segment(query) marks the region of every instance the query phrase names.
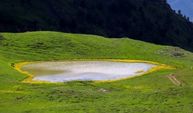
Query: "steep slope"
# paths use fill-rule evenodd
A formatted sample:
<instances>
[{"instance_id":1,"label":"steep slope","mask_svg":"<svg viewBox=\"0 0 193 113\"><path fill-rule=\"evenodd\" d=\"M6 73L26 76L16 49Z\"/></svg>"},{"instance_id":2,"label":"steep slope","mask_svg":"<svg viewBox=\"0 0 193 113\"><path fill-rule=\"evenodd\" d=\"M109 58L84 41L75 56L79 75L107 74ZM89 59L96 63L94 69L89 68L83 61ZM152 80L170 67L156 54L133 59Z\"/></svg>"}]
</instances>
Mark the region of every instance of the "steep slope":
<instances>
[{"instance_id":1,"label":"steep slope","mask_svg":"<svg viewBox=\"0 0 193 113\"><path fill-rule=\"evenodd\" d=\"M166 2L165 0L99 0L46 0L0 0L0 31L7 31L18 32L22 31L45 30L50 30L77 33L96 34L105 36L110 37L129 37L137 39L161 44L165 44L176 45L184 48L193 49L193 25L181 16L176 14L175 13Z\"/></svg>"}]
</instances>

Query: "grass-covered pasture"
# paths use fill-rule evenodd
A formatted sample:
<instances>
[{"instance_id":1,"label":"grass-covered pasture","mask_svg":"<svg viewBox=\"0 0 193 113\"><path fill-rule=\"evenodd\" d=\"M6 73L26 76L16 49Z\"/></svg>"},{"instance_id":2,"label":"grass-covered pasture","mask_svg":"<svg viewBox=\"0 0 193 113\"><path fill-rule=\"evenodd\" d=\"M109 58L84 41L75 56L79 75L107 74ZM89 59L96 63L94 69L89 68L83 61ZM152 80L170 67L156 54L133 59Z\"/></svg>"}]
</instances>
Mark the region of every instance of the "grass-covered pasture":
<instances>
[{"instance_id":1,"label":"grass-covered pasture","mask_svg":"<svg viewBox=\"0 0 193 113\"><path fill-rule=\"evenodd\" d=\"M73 34L54 32L29 32L25 33L3 33L0 42L0 113L78 113L193 113L193 54L179 48L166 46L156 45L126 38L118 39L114 38L110 39L98 36L78 34ZM176 67L176 70L163 70L142 76L129 79L112 82L95 82L89 81L85 82L77 81L64 83L48 84L38 84L22 83L21 81L28 77L18 72L12 67L14 62L15 63L26 61L35 61L66 60L70 59L132 59L154 61ZM170 81L167 76L173 73L181 83L181 85L177 86Z\"/></svg>"}]
</instances>

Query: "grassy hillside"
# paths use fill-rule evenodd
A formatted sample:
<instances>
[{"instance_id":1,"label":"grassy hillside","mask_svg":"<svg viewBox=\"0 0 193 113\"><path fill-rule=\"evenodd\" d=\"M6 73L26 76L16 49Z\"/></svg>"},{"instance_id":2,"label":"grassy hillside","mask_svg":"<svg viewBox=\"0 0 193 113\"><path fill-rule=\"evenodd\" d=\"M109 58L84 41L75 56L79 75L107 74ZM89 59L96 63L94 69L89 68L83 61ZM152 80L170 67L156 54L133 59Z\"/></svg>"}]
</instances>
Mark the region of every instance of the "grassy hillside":
<instances>
[{"instance_id":1,"label":"grassy hillside","mask_svg":"<svg viewBox=\"0 0 193 113\"><path fill-rule=\"evenodd\" d=\"M5 113L60 113L109 113L156 113L192 113L193 109L193 93L192 95L193 87L193 75L192 77L193 69L193 54L176 47L164 46L156 45L126 38L119 39L115 38L110 39L94 35L72 34L53 32L29 32L25 33L2 33L3 38L0 38L0 112ZM24 61L55 60L78 59L111 59L109 58L120 59L133 59L153 61L170 65L177 68L174 70L163 70L139 77L113 82L96 83L91 81L83 82L78 81L65 83L51 84L36 84L22 83L21 81L27 77L27 76L20 73L13 69L12 65L15 63ZM174 74L176 78L181 82L180 86L173 84L167 76L171 74Z\"/></svg>"},{"instance_id":2,"label":"grassy hillside","mask_svg":"<svg viewBox=\"0 0 193 113\"><path fill-rule=\"evenodd\" d=\"M45 30L60 31L74 33L94 34L99 35L110 37L124 37L124 36L136 39L155 43L172 45L176 45L182 47L186 49L193 50L193 24L181 15L176 14L170 7L165 0L91 0L40 0L0 0L0 32L11 32L34 31Z\"/></svg>"}]
</instances>

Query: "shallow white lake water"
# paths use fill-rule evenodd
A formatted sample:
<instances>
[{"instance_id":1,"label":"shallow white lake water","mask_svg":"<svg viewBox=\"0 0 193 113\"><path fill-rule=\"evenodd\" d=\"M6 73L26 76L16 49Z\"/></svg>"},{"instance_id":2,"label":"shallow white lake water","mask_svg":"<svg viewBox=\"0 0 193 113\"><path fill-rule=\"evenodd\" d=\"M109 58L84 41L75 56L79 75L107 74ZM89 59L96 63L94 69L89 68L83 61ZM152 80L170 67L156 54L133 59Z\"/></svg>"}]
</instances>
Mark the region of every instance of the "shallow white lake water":
<instances>
[{"instance_id":1,"label":"shallow white lake water","mask_svg":"<svg viewBox=\"0 0 193 113\"><path fill-rule=\"evenodd\" d=\"M105 80L114 80L126 78L135 76L140 75L146 72L152 68L156 66L157 65L145 63L130 63L122 62L102 61L63 61L61 62L41 62L24 65L22 68L23 71L26 71L34 75L33 81L34 80L38 80L52 82L59 82L72 81L79 80L83 81L90 80L98 81Z\"/></svg>"}]
</instances>

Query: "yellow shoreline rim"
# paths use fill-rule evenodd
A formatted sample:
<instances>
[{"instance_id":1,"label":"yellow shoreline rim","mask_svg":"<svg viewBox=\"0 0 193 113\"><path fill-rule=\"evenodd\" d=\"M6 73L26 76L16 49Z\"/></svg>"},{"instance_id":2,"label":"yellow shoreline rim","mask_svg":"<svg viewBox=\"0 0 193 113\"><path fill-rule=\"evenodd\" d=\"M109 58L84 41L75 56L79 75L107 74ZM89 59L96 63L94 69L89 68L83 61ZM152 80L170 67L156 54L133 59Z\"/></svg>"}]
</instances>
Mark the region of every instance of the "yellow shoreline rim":
<instances>
[{"instance_id":1,"label":"yellow shoreline rim","mask_svg":"<svg viewBox=\"0 0 193 113\"><path fill-rule=\"evenodd\" d=\"M93 81L96 82L113 82L115 81L128 79L141 76L144 75L157 71L162 70L170 70L177 69L173 67L165 64L161 64L157 62L150 61L140 60L134 60L112 59L87 59L87 61L92 60L108 61L119 62L135 63L146 63L153 64L157 65L146 72L142 74L137 75L132 77L123 78L121 79L111 80L107 80ZM21 68L25 65L38 62L45 62L43 61L36 61L34 62L22 62L14 64L14 69L23 74L27 75L28 77L21 82L26 83L50 83L48 84L52 83L50 84L62 83L60 82L53 82L43 81L33 80L34 75L33 75L26 71L23 71ZM80 59L78 60L70 60L73 61L85 61L85 59ZM48 61L51 62L53 61ZM67 59L66 61L68 61Z\"/></svg>"}]
</instances>

